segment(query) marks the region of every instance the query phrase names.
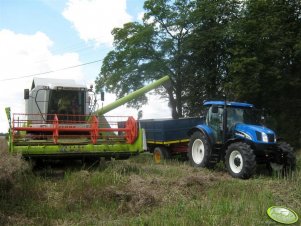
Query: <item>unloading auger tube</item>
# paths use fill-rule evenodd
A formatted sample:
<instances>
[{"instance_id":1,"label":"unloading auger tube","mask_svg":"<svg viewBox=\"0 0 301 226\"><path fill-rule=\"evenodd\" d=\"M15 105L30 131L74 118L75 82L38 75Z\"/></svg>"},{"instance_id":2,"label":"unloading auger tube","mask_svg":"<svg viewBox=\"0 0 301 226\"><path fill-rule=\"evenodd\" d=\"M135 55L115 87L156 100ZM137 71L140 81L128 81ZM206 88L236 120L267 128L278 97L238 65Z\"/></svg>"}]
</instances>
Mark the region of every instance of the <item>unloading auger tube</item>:
<instances>
[{"instance_id":1,"label":"unloading auger tube","mask_svg":"<svg viewBox=\"0 0 301 226\"><path fill-rule=\"evenodd\" d=\"M110 123L106 123L106 119L103 115L112 110L148 92L158 87L166 82L170 79L169 76L165 76L160 79L133 92L119 99L112 103L105 106L101 109L95 112L94 115L96 115L100 117L102 121L104 121L107 125ZM132 143L136 138L138 130L136 121L133 117L129 117L127 121L125 123L125 128L127 128L126 138L128 142Z\"/></svg>"},{"instance_id":2,"label":"unloading auger tube","mask_svg":"<svg viewBox=\"0 0 301 226\"><path fill-rule=\"evenodd\" d=\"M96 115L103 115L108 112L140 96L158 87L169 80L170 79L169 76L165 76L158 80L157 80L154 82L127 95L128 96L123 97L112 103L103 107L103 108L95 112Z\"/></svg>"}]
</instances>

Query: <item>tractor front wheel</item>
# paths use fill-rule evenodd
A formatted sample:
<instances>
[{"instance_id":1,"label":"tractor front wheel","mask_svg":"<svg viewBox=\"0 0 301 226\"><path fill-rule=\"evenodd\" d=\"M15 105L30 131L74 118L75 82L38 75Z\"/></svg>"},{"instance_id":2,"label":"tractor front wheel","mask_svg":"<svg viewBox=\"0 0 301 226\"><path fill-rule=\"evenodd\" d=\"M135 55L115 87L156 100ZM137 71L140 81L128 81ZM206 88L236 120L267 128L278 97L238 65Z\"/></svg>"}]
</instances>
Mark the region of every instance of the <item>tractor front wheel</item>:
<instances>
[{"instance_id":1,"label":"tractor front wheel","mask_svg":"<svg viewBox=\"0 0 301 226\"><path fill-rule=\"evenodd\" d=\"M228 171L231 175L232 176L236 178L247 179L251 177L254 173L255 172L256 164L255 156L252 149L251 148L248 144L240 142L236 142L238 143L232 143L228 148L226 152L226 158L225 156L226 166Z\"/></svg>"},{"instance_id":2,"label":"tractor front wheel","mask_svg":"<svg viewBox=\"0 0 301 226\"><path fill-rule=\"evenodd\" d=\"M170 154L167 148L163 146L159 146L155 148L153 152L153 156L155 163L157 163L158 164L163 162L163 160L170 159Z\"/></svg>"}]
</instances>

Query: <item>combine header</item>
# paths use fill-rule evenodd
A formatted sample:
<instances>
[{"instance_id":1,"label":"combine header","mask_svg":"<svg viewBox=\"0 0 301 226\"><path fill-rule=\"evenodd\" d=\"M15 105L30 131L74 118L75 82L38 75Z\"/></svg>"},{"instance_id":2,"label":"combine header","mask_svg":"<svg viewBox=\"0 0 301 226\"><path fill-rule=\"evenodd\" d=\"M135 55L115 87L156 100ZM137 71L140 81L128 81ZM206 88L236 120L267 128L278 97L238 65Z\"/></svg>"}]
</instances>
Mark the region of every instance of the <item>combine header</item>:
<instances>
[{"instance_id":1,"label":"combine header","mask_svg":"<svg viewBox=\"0 0 301 226\"><path fill-rule=\"evenodd\" d=\"M20 153L25 157L35 158L40 157L44 158L49 157L80 157L89 156L125 158L143 151L143 133L135 119L131 116L123 117L103 116L108 112L144 94L149 91L158 87L170 78L166 76L104 107L97 111L94 111L96 102L92 89L88 89L83 85L78 85L72 80L63 80L34 78L30 92L28 89L24 90L24 96L26 103L26 114L14 113L11 115L9 107L6 111L10 126L9 133L9 149L11 153Z\"/></svg>"}]
</instances>

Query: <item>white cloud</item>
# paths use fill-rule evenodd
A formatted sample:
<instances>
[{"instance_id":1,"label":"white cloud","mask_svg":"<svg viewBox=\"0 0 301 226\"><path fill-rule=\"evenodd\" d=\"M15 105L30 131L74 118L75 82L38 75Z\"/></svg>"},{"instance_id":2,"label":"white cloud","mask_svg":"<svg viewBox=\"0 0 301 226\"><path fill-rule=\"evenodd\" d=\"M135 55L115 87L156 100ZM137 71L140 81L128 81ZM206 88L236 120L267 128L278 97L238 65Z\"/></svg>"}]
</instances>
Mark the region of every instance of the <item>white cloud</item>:
<instances>
[{"instance_id":1,"label":"white cloud","mask_svg":"<svg viewBox=\"0 0 301 226\"><path fill-rule=\"evenodd\" d=\"M80 38L86 41L94 41L98 44L106 44L111 45L113 41L113 37L111 34L112 29L116 27L122 27L123 24L128 22L132 20L132 18L126 11L126 0L69 0L63 14L64 17L71 22L79 34Z\"/></svg>"},{"instance_id":2,"label":"white cloud","mask_svg":"<svg viewBox=\"0 0 301 226\"><path fill-rule=\"evenodd\" d=\"M157 95L151 94L147 94L148 100L148 104L143 106L139 110L142 110L143 114L142 120L143 119L154 119L167 118L171 118L171 110L168 106L168 102L166 100L162 99ZM132 116L137 119L138 111L138 110L131 108L127 108L123 105L107 113L106 116ZM102 104L105 106L115 101L117 97L113 94L106 94L105 102Z\"/></svg>"},{"instance_id":3,"label":"white cloud","mask_svg":"<svg viewBox=\"0 0 301 226\"><path fill-rule=\"evenodd\" d=\"M32 35L18 34L8 30L0 30L0 60L1 64L0 71L0 88L1 92L0 99L0 132L7 132L8 125L4 109L6 107L11 107L12 112L17 113L23 113L25 108L24 106L23 91L26 88L30 88L32 80L32 77L28 77L15 80L5 80L8 79L46 72L80 64L79 55L76 53L66 53L59 55L55 55L49 50L53 43L44 33L38 32ZM78 80L83 80L83 74L80 67L69 70L62 71L38 76L35 77L69 78L72 78Z\"/></svg>"},{"instance_id":4,"label":"white cloud","mask_svg":"<svg viewBox=\"0 0 301 226\"><path fill-rule=\"evenodd\" d=\"M146 12L140 12L137 17L138 22L139 21L143 21L143 20L145 13Z\"/></svg>"},{"instance_id":5,"label":"white cloud","mask_svg":"<svg viewBox=\"0 0 301 226\"><path fill-rule=\"evenodd\" d=\"M30 88L33 76L14 80L5 80L8 79L41 73L80 64L79 55L76 53L66 53L58 55L53 54L50 50L53 43L44 33L40 32L31 35L19 34L9 30L0 30L0 60L1 64L0 71L0 88L1 92L0 99L0 132L7 132L8 128L8 124L5 113L5 107L11 107L12 113L25 113L25 102L23 98L23 92L25 88ZM143 118L159 118L170 117L170 110L167 104L167 102L154 95L149 95L149 104L142 107L143 113ZM69 70L59 71L54 73L36 76L35 77L70 78L80 81L88 80L83 75L80 66ZM137 110L133 109L129 109L124 106L122 106L108 113L108 115L120 115L137 117ZM108 95L104 104L105 105L115 101L115 95ZM94 82L89 81L88 85Z\"/></svg>"}]
</instances>

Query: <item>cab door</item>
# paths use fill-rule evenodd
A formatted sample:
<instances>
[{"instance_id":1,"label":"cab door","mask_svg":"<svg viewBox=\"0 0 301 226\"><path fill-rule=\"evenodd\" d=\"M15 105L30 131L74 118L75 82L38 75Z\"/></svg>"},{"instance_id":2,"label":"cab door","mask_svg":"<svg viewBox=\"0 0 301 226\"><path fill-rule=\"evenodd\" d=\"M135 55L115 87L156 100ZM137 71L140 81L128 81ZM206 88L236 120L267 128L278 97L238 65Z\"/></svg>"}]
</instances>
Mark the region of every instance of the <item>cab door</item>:
<instances>
[{"instance_id":1,"label":"cab door","mask_svg":"<svg viewBox=\"0 0 301 226\"><path fill-rule=\"evenodd\" d=\"M224 112L223 106L213 105L208 109L206 120L206 124L213 130L214 137L215 139L215 143L219 144L222 143L222 139L223 119L223 110Z\"/></svg>"}]
</instances>

